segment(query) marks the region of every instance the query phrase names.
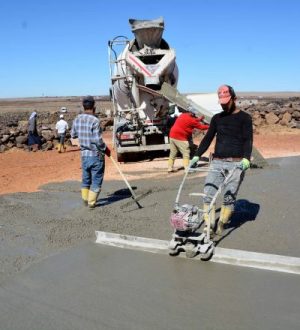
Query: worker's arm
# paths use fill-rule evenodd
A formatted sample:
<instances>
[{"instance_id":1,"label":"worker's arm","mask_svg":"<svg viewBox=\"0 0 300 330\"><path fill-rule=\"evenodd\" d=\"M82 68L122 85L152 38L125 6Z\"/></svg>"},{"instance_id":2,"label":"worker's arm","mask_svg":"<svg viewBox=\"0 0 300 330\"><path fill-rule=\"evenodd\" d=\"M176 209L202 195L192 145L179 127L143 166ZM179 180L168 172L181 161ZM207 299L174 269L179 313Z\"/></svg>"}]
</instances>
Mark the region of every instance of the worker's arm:
<instances>
[{"instance_id":1,"label":"worker's arm","mask_svg":"<svg viewBox=\"0 0 300 330\"><path fill-rule=\"evenodd\" d=\"M202 121L204 117L203 115L202 117L198 118L192 118L194 119L193 122L194 128L201 130L207 130L209 127L209 125L203 123Z\"/></svg>"},{"instance_id":2,"label":"worker's arm","mask_svg":"<svg viewBox=\"0 0 300 330\"><path fill-rule=\"evenodd\" d=\"M216 123L215 116L213 116L208 130L201 142L195 154L195 156L201 157L206 151L208 149L216 134Z\"/></svg>"},{"instance_id":3,"label":"worker's arm","mask_svg":"<svg viewBox=\"0 0 300 330\"><path fill-rule=\"evenodd\" d=\"M102 129L101 129L99 121L98 121L94 123L93 128L93 142L96 146L99 151L103 153L105 153L106 148L106 144L104 142L102 138Z\"/></svg>"},{"instance_id":4,"label":"worker's arm","mask_svg":"<svg viewBox=\"0 0 300 330\"><path fill-rule=\"evenodd\" d=\"M195 126L196 129L203 130L207 130L209 127L209 125L204 124L200 122L197 122Z\"/></svg>"},{"instance_id":5,"label":"worker's arm","mask_svg":"<svg viewBox=\"0 0 300 330\"><path fill-rule=\"evenodd\" d=\"M240 163L240 168L244 171L246 171L249 167L250 169L250 161L252 149L253 141L253 132L252 119L250 115L246 115L246 117L243 123L242 131L244 143L243 144L243 158L241 162Z\"/></svg>"}]
</instances>

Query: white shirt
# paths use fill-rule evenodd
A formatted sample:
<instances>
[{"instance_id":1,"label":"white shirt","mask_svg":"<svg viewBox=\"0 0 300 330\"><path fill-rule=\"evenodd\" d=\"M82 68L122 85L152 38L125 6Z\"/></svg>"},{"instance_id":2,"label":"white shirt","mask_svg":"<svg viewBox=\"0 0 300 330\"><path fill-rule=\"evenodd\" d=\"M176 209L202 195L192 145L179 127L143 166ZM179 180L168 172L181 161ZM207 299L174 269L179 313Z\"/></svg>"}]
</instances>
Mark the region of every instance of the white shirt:
<instances>
[{"instance_id":1,"label":"white shirt","mask_svg":"<svg viewBox=\"0 0 300 330\"><path fill-rule=\"evenodd\" d=\"M61 119L56 123L56 129L58 132L58 134L64 134L69 127L68 128L68 124L65 120Z\"/></svg>"}]
</instances>

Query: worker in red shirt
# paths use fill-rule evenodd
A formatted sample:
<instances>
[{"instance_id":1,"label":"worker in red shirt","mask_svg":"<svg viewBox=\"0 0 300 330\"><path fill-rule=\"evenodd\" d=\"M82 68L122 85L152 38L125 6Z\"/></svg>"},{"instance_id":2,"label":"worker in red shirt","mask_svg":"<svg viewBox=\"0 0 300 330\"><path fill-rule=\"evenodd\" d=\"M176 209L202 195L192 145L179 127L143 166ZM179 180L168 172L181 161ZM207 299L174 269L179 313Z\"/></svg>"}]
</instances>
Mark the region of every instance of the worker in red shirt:
<instances>
[{"instance_id":1,"label":"worker in red shirt","mask_svg":"<svg viewBox=\"0 0 300 330\"><path fill-rule=\"evenodd\" d=\"M187 169L189 165L190 159L190 144L192 141L192 134L194 129L206 130L210 127L202 123L203 117L199 118L194 114L180 109L181 114L176 120L170 131L169 138L170 136L170 153L168 161L168 174L174 171L173 167L178 151L180 152L183 158L183 164L185 169Z\"/></svg>"}]
</instances>

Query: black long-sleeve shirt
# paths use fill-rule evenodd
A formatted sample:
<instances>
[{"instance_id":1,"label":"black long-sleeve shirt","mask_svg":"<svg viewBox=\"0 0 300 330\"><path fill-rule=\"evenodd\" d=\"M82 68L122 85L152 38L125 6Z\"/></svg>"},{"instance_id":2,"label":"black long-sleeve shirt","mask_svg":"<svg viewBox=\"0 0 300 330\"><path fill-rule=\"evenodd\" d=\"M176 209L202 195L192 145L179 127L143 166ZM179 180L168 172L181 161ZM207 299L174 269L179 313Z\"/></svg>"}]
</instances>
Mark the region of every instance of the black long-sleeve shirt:
<instances>
[{"instance_id":1,"label":"black long-sleeve shirt","mask_svg":"<svg viewBox=\"0 0 300 330\"><path fill-rule=\"evenodd\" d=\"M246 158L250 160L252 150L253 138L252 119L250 115L242 111L233 114L229 114L224 111L213 116L208 130L205 136L201 142L197 151L196 155L200 157L209 147L209 146L216 135L216 141L214 153L214 157L223 158L227 158L231 157L238 158Z\"/></svg>"}]
</instances>

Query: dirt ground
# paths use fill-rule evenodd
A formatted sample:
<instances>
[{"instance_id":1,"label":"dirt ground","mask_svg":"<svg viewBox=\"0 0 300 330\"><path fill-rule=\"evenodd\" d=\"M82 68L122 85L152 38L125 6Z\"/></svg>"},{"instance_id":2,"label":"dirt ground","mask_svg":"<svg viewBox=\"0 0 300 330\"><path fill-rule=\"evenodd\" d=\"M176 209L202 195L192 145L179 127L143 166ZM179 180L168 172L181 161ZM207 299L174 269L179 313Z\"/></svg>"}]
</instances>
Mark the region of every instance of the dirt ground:
<instances>
[{"instance_id":1,"label":"dirt ground","mask_svg":"<svg viewBox=\"0 0 300 330\"><path fill-rule=\"evenodd\" d=\"M0 247L1 251L0 264L0 283L6 279L47 257L87 241L95 242L95 230L168 240L173 230L168 223L183 171L167 174L167 157L122 164L120 166L136 193L141 199L142 208L138 208L132 200L127 188L111 160L107 160L105 178L97 208L92 211L82 205L80 194L80 183L81 175L79 148L73 147L62 154L52 151L25 152L17 149L0 154ZM300 252L298 240L300 233L298 222L298 200L289 196L296 195L299 189L299 176L295 176L300 164L300 157L300 130L277 127L261 128L259 134L255 134L255 145L266 158L271 158L269 170L251 169L248 173L239 195L237 214L237 221L232 223L222 241L217 243L222 247L292 256L298 256ZM192 177L187 183L186 192L199 191L202 178ZM111 132L104 132L104 139L111 147ZM175 164L178 168L182 167L182 160L178 159ZM287 218L289 222L289 230L286 229Z\"/></svg>"},{"instance_id":2,"label":"dirt ground","mask_svg":"<svg viewBox=\"0 0 300 330\"><path fill-rule=\"evenodd\" d=\"M65 153L59 154L55 150L44 152L40 151L36 152L27 152L19 149L15 149L0 155L1 178L0 195L18 192L34 192L39 190L39 186L49 183L73 180L80 181L81 177L80 158L80 154L77 147L69 147ZM265 158L270 158L294 156L300 155L300 130L287 128L277 125L260 128L258 133L254 137L254 144ZM153 160L128 163L121 163L120 166L128 179L136 179L166 176L167 158L157 158ZM109 180L120 179L120 175L111 161L107 159L106 163L105 180ZM104 132L104 141L112 148L111 132ZM182 162L179 158L175 164L179 169L182 165ZM170 175L177 175L183 172L178 170L178 174L175 173ZM113 151L113 157L116 159Z\"/></svg>"}]
</instances>

